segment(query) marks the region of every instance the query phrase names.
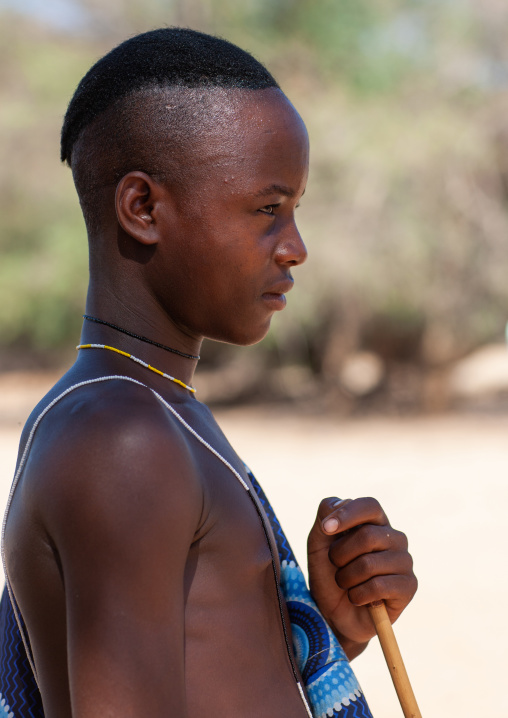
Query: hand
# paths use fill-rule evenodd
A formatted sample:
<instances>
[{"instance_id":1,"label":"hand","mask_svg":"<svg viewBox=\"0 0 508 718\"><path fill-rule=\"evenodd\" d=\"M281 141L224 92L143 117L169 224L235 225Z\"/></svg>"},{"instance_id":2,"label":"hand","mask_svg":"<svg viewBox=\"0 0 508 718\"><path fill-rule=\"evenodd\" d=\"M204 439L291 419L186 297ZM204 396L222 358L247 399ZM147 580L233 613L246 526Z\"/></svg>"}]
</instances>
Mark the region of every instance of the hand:
<instances>
[{"instance_id":1,"label":"hand","mask_svg":"<svg viewBox=\"0 0 508 718\"><path fill-rule=\"evenodd\" d=\"M363 651L371 637L376 633L366 605L375 601L384 600L391 622L395 621L413 597L417 588L417 581L412 569L412 559L408 551L407 536L392 528L380 504L373 498L346 499L328 498L321 502L315 523L308 537L308 558L310 589L313 597L330 626L337 636L349 658L353 658Z\"/></svg>"}]
</instances>

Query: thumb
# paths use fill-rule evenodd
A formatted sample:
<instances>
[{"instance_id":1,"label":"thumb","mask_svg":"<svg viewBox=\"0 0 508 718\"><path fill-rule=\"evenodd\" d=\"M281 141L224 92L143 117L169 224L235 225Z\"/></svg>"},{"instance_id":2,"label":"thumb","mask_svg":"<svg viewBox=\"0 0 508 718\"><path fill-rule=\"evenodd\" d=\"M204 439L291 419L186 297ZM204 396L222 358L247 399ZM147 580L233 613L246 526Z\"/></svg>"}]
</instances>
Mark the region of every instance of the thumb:
<instances>
[{"instance_id":1,"label":"thumb","mask_svg":"<svg viewBox=\"0 0 508 718\"><path fill-rule=\"evenodd\" d=\"M308 552L309 554L329 548L334 539L336 534L340 533L342 529L341 527L340 512L345 505L351 502L351 499L340 499L336 497L330 497L322 500L319 506L315 522L310 532L308 540Z\"/></svg>"}]
</instances>

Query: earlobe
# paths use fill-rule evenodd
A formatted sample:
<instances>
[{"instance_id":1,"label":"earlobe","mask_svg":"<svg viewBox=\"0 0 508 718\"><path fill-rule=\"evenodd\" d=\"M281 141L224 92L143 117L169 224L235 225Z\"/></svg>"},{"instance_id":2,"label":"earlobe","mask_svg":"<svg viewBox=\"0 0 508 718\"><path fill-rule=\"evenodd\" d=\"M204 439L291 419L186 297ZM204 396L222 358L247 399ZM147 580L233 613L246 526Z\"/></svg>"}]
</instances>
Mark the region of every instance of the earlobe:
<instances>
[{"instance_id":1,"label":"earlobe","mask_svg":"<svg viewBox=\"0 0 508 718\"><path fill-rule=\"evenodd\" d=\"M133 171L124 176L117 185L115 196L115 208L118 221L124 232L145 246L156 244L159 239L154 214L154 206L157 200L157 186L153 179L146 173L138 171Z\"/></svg>"}]
</instances>

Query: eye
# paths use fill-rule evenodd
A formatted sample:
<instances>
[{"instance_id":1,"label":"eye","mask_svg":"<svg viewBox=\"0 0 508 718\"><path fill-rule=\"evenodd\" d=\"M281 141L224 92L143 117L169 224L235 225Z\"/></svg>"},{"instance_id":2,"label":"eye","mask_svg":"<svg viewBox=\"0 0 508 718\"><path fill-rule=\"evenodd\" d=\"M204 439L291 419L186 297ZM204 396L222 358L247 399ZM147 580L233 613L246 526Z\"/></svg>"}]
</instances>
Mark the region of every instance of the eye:
<instances>
[{"instance_id":1,"label":"eye","mask_svg":"<svg viewBox=\"0 0 508 718\"><path fill-rule=\"evenodd\" d=\"M259 210L261 212L266 214L273 215L275 211L280 205L278 204L271 204L265 206Z\"/></svg>"}]
</instances>

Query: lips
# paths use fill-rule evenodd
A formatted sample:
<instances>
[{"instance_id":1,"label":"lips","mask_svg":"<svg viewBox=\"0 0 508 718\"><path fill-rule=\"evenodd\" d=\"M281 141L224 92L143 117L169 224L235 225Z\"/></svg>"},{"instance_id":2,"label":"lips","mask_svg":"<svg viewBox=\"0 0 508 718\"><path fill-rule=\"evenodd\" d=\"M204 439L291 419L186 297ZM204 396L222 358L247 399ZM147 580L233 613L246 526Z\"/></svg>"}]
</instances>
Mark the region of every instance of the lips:
<instances>
[{"instance_id":1,"label":"lips","mask_svg":"<svg viewBox=\"0 0 508 718\"><path fill-rule=\"evenodd\" d=\"M294 283L292 279L286 279L274 285L273 285L262 294L262 298L271 311L280 311L286 307L286 299L285 294L292 289Z\"/></svg>"},{"instance_id":2,"label":"lips","mask_svg":"<svg viewBox=\"0 0 508 718\"><path fill-rule=\"evenodd\" d=\"M263 292L263 297L270 296L280 296L285 294L291 290L294 284L294 280L288 278L272 286Z\"/></svg>"}]
</instances>

